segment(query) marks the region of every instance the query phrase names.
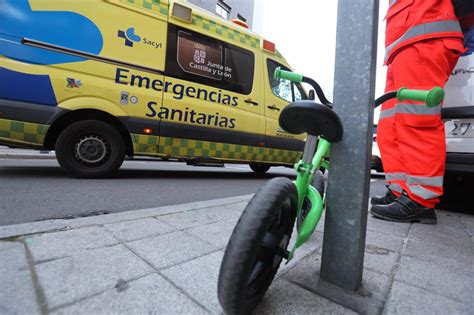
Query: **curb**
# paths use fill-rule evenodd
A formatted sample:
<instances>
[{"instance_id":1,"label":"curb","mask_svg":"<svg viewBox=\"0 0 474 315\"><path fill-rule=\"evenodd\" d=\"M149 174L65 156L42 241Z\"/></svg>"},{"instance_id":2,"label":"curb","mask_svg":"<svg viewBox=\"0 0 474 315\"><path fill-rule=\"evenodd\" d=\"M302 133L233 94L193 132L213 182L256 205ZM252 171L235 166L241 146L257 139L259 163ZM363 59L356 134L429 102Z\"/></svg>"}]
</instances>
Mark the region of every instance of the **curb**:
<instances>
[{"instance_id":1,"label":"curb","mask_svg":"<svg viewBox=\"0 0 474 315\"><path fill-rule=\"evenodd\" d=\"M96 225L102 225L112 223L134 220L143 218L197 210L207 208L244 202L248 202L254 194L240 196L218 199L174 205L152 208L125 211L123 212L71 219L54 219L36 222L16 224L12 225L0 226L0 239L12 238L26 235L49 232L67 230L86 227Z\"/></svg>"},{"instance_id":2,"label":"curb","mask_svg":"<svg viewBox=\"0 0 474 315\"><path fill-rule=\"evenodd\" d=\"M14 154L10 154L0 153L0 159L38 159L42 160L51 159L56 159L56 156L50 155L28 155Z\"/></svg>"}]
</instances>

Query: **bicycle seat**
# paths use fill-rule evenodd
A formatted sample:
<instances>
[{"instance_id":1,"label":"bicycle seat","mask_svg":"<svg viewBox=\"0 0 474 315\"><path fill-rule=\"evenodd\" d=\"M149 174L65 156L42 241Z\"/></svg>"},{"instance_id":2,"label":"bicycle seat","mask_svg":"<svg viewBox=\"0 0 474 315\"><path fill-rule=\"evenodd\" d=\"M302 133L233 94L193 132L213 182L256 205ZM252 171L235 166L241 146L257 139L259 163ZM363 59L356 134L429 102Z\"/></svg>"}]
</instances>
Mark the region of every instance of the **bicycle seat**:
<instances>
[{"instance_id":1,"label":"bicycle seat","mask_svg":"<svg viewBox=\"0 0 474 315\"><path fill-rule=\"evenodd\" d=\"M295 134L300 134L305 132L310 135L322 137L330 142L337 142L342 139L343 131L343 127L339 117L334 111L327 106L310 101L305 100L291 103L288 106L284 108L279 118L279 122L281 127L288 132Z\"/></svg>"}]
</instances>

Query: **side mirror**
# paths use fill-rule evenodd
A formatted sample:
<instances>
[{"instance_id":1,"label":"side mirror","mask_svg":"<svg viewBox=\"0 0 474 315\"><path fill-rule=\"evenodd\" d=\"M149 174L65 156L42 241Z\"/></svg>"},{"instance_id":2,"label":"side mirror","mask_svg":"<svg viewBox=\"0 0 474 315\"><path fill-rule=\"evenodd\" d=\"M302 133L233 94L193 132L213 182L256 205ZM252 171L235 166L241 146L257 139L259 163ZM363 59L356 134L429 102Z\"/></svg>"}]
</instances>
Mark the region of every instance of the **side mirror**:
<instances>
[{"instance_id":1,"label":"side mirror","mask_svg":"<svg viewBox=\"0 0 474 315\"><path fill-rule=\"evenodd\" d=\"M315 100L315 92L314 90L310 90L309 92L308 99L311 100Z\"/></svg>"}]
</instances>

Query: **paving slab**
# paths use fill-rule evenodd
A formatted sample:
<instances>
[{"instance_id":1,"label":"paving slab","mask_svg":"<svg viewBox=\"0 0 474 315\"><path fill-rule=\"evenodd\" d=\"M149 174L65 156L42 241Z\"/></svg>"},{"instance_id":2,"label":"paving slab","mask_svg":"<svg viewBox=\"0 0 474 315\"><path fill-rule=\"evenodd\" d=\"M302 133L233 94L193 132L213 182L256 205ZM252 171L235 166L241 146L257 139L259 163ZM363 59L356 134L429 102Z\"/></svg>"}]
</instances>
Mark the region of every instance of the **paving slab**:
<instances>
[{"instance_id":1,"label":"paving slab","mask_svg":"<svg viewBox=\"0 0 474 315\"><path fill-rule=\"evenodd\" d=\"M422 241L428 243L432 243L436 244L438 243L456 245L463 247L467 246L468 247L473 245L472 240L467 231L465 227L460 227L454 231L451 227L448 228L440 226L441 227L426 225L419 224L413 226L410 231L408 238L412 240L417 240Z\"/></svg>"},{"instance_id":2,"label":"paving slab","mask_svg":"<svg viewBox=\"0 0 474 315\"><path fill-rule=\"evenodd\" d=\"M212 207L204 209L189 211L173 214L159 216L160 219L174 227L181 230L217 222L224 220L231 220L239 217L247 204L247 201L234 204L230 204L223 206Z\"/></svg>"},{"instance_id":3,"label":"paving slab","mask_svg":"<svg viewBox=\"0 0 474 315\"><path fill-rule=\"evenodd\" d=\"M403 253L404 255L435 261L441 258L451 260L454 262L458 261L463 262L467 264L471 264L474 256L474 246L462 246L458 244L454 247L448 240L441 242L434 243L415 239L408 239L406 247Z\"/></svg>"},{"instance_id":4,"label":"paving slab","mask_svg":"<svg viewBox=\"0 0 474 315\"><path fill-rule=\"evenodd\" d=\"M110 232L113 236L121 241L125 241L126 242L140 239L147 238L172 232L177 229L164 222L160 219L151 217L153 218L146 218L134 220L115 223L104 225L104 228Z\"/></svg>"},{"instance_id":5,"label":"paving slab","mask_svg":"<svg viewBox=\"0 0 474 315\"><path fill-rule=\"evenodd\" d=\"M121 281L126 281L146 275L154 272L153 268L136 256L123 245L118 244L114 246L83 251L75 255L39 264L35 266L40 282L43 287L50 308L55 308L62 305L71 303L114 287Z\"/></svg>"},{"instance_id":6,"label":"paving slab","mask_svg":"<svg viewBox=\"0 0 474 315\"><path fill-rule=\"evenodd\" d=\"M440 210L436 210L437 218L437 223L434 227L438 228L443 227L449 227L453 230L457 230L462 228L462 221L460 220L461 214L459 213Z\"/></svg>"},{"instance_id":7,"label":"paving slab","mask_svg":"<svg viewBox=\"0 0 474 315\"><path fill-rule=\"evenodd\" d=\"M472 307L446 297L426 291L426 290L396 281L392 284L392 288L387 300L383 313L384 315L397 314L425 314L429 315L462 314L472 314Z\"/></svg>"},{"instance_id":8,"label":"paving slab","mask_svg":"<svg viewBox=\"0 0 474 315\"><path fill-rule=\"evenodd\" d=\"M391 280L390 276L380 273L365 269L363 273L363 287L356 293L347 291L339 288L320 279L320 264L321 258L319 252L306 257L288 272L283 275L283 279L303 287L316 294L357 312L365 314L379 314L383 307L385 299L389 291Z\"/></svg>"},{"instance_id":9,"label":"paving slab","mask_svg":"<svg viewBox=\"0 0 474 315\"><path fill-rule=\"evenodd\" d=\"M232 219L209 224L196 227L184 230L189 234L216 247L216 248L223 249L227 246L230 236L236 224L236 220Z\"/></svg>"},{"instance_id":10,"label":"paving slab","mask_svg":"<svg viewBox=\"0 0 474 315\"><path fill-rule=\"evenodd\" d=\"M381 248L397 253L401 252L402 247L404 242L404 238L377 232L371 231L366 234L366 245L371 245L377 248Z\"/></svg>"},{"instance_id":11,"label":"paving slab","mask_svg":"<svg viewBox=\"0 0 474 315\"><path fill-rule=\"evenodd\" d=\"M5 226L0 226L0 239L9 238L30 234L34 234L56 230L62 230L67 228L68 226L67 220L45 220L47 221L25 223Z\"/></svg>"},{"instance_id":12,"label":"paving slab","mask_svg":"<svg viewBox=\"0 0 474 315\"><path fill-rule=\"evenodd\" d=\"M281 264L276 276L279 277L283 274L290 270L299 263L299 261L307 257L308 256L316 253L320 254L321 253L323 238L323 233L316 230L306 242L300 247L296 250L294 258L287 264L284 260ZM291 250L292 247L296 240L297 231L295 227L287 250ZM319 256L318 259L319 262Z\"/></svg>"},{"instance_id":13,"label":"paving slab","mask_svg":"<svg viewBox=\"0 0 474 315\"><path fill-rule=\"evenodd\" d=\"M417 258L404 256L401 259L395 279L403 282L407 284L412 284L425 289L427 291L431 292L463 302L471 302L473 295L472 289L474 288L474 264L468 264L452 261L448 264L442 265L439 260L435 262L428 260L422 260Z\"/></svg>"},{"instance_id":14,"label":"paving slab","mask_svg":"<svg viewBox=\"0 0 474 315\"><path fill-rule=\"evenodd\" d=\"M462 216L461 215L461 220L464 225L466 230L472 241L474 241L474 217Z\"/></svg>"},{"instance_id":15,"label":"paving slab","mask_svg":"<svg viewBox=\"0 0 474 315\"><path fill-rule=\"evenodd\" d=\"M181 231L174 232L159 236L130 242L126 244L131 250L157 269L168 267L196 258L218 250L218 248L208 243L191 236Z\"/></svg>"},{"instance_id":16,"label":"paving slab","mask_svg":"<svg viewBox=\"0 0 474 315\"><path fill-rule=\"evenodd\" d=\"M0 293L0 314L40 314L40 309L38 306L35 290L29 268L24 245L19 242L0 242L0 260L1 264L0 273L1 286Z\"/></svg>"},{"instance_id":17,"label":"paving slab","mask_svg":"<svg viewBox=\"0 0 474 315\"><path fill-rule=\"evenodd\" d=\"M278 279L272 283L262 302L257 307L254 313L257 314L292 314L324 314L343 315L357 314L357 313L322 297L314 294L314 293L283 279Z\"/></svg>"},{"instance_id":18,"label":"paving slab","mask_svg":"<svg viewBox=\"0 0 474 315\"><path fill-rule=\"evenodd\" d=\"M73 255L84 250L114 245L119 242L109 232L102 227L95 226L97 227L93 227L48 233L32 236L27 238L26 241L32 253L35 262L54 259Z\"/></svg>"},{"instance_id":19,"label":"paving slab","mask_svg":"<svg viewBox=\"0 0 474 315\"><path fill-rule=\"evenodd\" d=\"M223 251L219 251L213 253L161 271L163 275L169 279L181 289L197 300L213 313L216 314L223 312L219 304L217 296L217 283L220 266L224 252Z\"/></svg>"},{"instance_id":20,"label":"paving slab","mask_svg":"<svg viewBox=\"0 0 474 315\"><path fill-rule=\"evenodd\" d=\"M189 212L215 207L228 209L227 212L229 217L234 216L238 217L240 212L244 209L246 205L253 195L254 194L232 197L195 202L166 206L144 209L127 211L116 213L96 216L72 219L67 221L68 225L68 228L76 228L107 224L156 216L165 216L171 214Z\"/></svg>"},{"instance_id":21,"label":"paving slab","mask_svg":"<svg viewBox=\"0 0 474 315\"><path fill-rule=\"evenodd\" d=\"M382 220L376 218L369 214L368 219L367 226L367 230L398 237L403 238L407 236L411 226L410 224L400 223Z\"/></svg>"},{"instance_id":22,"label":"paving slab","mask_svg":"<svg viewBox=\"0 0 474 315\"><path fill-rule=\"evenodd\" d=\"M385 248L379 247L373 245L367 244L366 247L364 257L364 268L373 271L385 274L390 275L395 267L400 254L390 251Z\"/></svg>"},{"instance_id":23,"label":"paving slab","mask_svg":"<svg viewBox=\"0 0 474 315\"><path fill-rule=\"evenodd\" d=\"M76 303L56 310L51 314L153 314L208 314L208 312L202 308L161 276L157 274L152 274L133 281L124 282L119 286L105 291L97 295L80 301Z\"/></svg>"},{"instance_id":24,"label":"paving slab","mask_svg":"<svg viewBox=\"0 0 474 315\"><path fill-rule=\"evenodd\" d=\"M467 233L462 219L461 214L456 213L452 212L440 211L437 210L437 225L415 224L412 225L412 229L420 230L424 232L432 232L443 235L447 236L456 237L465 237Z\"/></svg>"}]
</instances>

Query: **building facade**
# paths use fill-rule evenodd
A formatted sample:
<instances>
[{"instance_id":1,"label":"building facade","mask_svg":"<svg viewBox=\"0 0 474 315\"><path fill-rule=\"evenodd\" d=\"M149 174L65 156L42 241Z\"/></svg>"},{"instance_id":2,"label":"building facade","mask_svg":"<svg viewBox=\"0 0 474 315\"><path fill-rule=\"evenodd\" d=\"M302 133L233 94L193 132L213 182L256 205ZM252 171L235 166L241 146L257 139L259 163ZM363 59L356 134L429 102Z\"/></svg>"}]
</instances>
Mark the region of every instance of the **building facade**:
<instances>
[{"instance_id":1,"label":"building facade","mask_svg":"<svg viewBox=\"0 0 474 315\"><path fill-rule=\"evenodd\" d=\"M254 0L188 0L188 2L203 8L228 20L239 19L245 22L249 25L249 28L252 28L253 21L254 7Z\"/></svg>"}]
</instances>

